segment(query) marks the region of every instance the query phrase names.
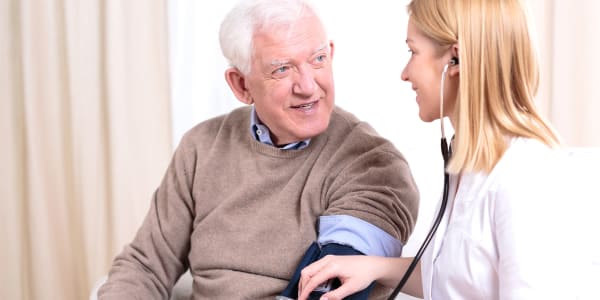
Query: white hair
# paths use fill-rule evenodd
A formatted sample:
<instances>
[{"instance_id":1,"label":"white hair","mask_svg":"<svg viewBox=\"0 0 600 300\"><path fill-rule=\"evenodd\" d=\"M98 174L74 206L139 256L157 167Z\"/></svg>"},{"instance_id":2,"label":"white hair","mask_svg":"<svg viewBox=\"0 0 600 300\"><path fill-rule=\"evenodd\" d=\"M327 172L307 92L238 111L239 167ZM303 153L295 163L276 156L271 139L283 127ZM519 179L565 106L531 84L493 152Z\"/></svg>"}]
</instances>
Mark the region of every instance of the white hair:
<instances>
[{"instance_id":1,"label":"white hair","mask_svg":"<svg viewBox=\"0 0 600 300\"><path fill-rule=\"evenodd\" d=\"M308 16L314 16L319 17L315 7L307 0L242 0L229 12L221 24L219 35L221 49L223 54L231 66L236 68L246 75L250 72L251 66L251 59L254 52L253 41L253 37L255 33L266 28L271 28L277 26L284 26L293 24L301 18Z\"/></svg>"}]
</instances>

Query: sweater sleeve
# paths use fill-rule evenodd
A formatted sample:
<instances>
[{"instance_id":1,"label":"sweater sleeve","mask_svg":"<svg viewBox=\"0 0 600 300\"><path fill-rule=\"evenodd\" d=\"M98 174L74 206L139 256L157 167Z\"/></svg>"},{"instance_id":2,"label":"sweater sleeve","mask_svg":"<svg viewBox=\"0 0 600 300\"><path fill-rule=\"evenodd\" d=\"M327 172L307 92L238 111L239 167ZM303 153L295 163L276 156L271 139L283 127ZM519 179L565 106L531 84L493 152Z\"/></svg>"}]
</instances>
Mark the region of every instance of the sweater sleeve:
<instances>
[{"instance_id":1,"label":"sweater sleeve","mask_svg":"<svg viewBox=\"0 0 600 300\"><path fill-rule=\"evenodd\" d=\"M351 143L339 149L347 149L338 155L340 159L333 159L331 163L344 165L340 171L331 173L331 183L325 196L328 206L324 215L347 215L361 219L381 229L403 243L407 241L414 227L418 213L419 193L406 160L395 148L390 142L378 137L361 135L357 136L356 130L347 137L345 143Z\"/></svg>"},{"instance_id":2,"label":"sweater sleeve","mask_svg":"<svg viewBox=\"0 0 600 300\"><path fill-rule=\"evenodd\" d=\"M188 162L186 147L183 141L175 153L164 177L159 187L153 195L150 209L136 235L133 241L116 257L110 270L107 282L99 289L99 299L168 299L172 288L178 278L188 267L187 257L190 247L190 238L194 213L194 207L191 192L193 169Z\"/></svg>"}]
</instances>

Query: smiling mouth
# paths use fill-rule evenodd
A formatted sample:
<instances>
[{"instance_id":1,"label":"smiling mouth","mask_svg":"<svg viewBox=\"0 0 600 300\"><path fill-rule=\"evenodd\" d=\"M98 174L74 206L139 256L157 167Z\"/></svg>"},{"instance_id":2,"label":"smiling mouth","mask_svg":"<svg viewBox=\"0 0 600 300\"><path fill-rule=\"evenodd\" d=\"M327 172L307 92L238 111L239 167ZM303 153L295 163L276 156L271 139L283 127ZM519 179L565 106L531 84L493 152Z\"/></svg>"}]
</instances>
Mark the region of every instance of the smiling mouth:
<instances>
[{"instance_id":1,"label":"smiling mouth","mask_svg":"<svg viewBox=\"0 0 600 300\"><path fill-rule=\"evenodd\" d=\"M294 106L290 106L294 109L297 109L308 110L312 108L318 101L314 101L314 102L307 103L300 105Z\"/></svg>"}]
</instances>

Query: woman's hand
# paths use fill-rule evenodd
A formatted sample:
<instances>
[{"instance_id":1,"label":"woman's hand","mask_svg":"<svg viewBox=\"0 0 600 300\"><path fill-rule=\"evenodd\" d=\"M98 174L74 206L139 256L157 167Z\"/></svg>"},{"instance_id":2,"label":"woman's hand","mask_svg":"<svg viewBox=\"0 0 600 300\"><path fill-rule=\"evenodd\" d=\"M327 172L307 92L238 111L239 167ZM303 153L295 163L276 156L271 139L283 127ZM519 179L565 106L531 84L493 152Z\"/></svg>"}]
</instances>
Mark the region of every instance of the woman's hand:
<instances>
[{"instance_id":1,"label":"woman's hand","mask_svg":"<svg viewBox=\"0 0 600 300\"><path fill-rule=\"evenodd\" d=\"M299 285L299 291L298 300L305 300L313 290L321 284L333 278L338 278L341 283L340 287L324 294L320 299L334 300L341 299L364 289L381 276L380 271L384 270L385 258L372 256L340 256L328 255L323 258L313 263L302 270Z\"/></svg>"}]
</instances>

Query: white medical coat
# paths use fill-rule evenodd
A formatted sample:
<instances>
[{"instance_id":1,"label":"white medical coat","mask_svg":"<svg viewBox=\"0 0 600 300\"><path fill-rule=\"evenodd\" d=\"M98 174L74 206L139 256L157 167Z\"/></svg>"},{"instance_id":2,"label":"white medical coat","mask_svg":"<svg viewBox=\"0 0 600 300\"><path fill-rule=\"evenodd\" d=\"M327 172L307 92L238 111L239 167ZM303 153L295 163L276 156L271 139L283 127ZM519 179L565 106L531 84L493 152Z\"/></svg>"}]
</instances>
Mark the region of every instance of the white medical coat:
<instances>
[{"instance_id":1,"label":"white medical coat","mask_svg":"<svg viewBox=\"0 0 600 300\"><path fill-rule=\"evenodd\" d=\"M565 258L577 246L572 244L572 205L567 194L569 173L565 171L566 153L560 150L552 150L536 140L515 138L501 159L489 174L479 173L463 174L457 191L458 176L451 175L449 198L446 212L438 230L422 259L422 278L425 299L573 299L575 274L574 265Z\"/></svg>"}]
</instances>

